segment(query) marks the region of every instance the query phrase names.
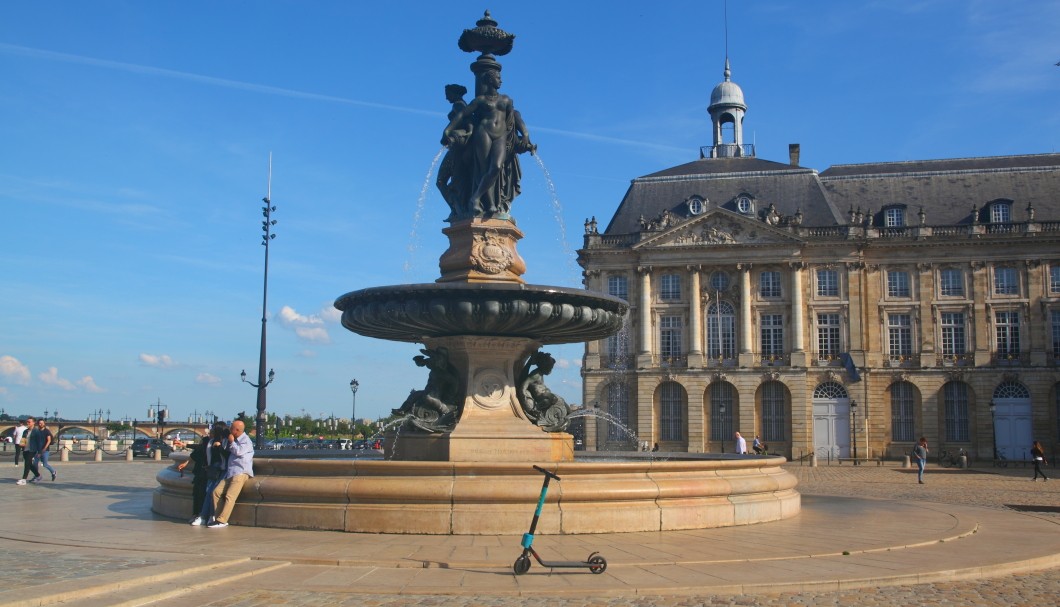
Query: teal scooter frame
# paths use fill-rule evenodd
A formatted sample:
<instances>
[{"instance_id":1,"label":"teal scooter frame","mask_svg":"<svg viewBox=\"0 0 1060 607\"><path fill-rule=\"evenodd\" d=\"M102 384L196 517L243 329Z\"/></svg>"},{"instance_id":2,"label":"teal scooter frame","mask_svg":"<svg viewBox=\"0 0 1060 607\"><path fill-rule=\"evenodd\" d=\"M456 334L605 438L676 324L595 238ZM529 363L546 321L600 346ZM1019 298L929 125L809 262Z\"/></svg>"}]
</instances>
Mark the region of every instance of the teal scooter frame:
<instances>
[{"instance_id":1,"label":"teal scooter frame","mask_svg":"<svg viewBox=\"0 0 1060 607\"><path fill-rule=\"evenodd\" d=\"M527 572L531 566L531 554L537 562L544 567L558 568L587 568L594 574L603 573L607 567L607 561L597 552L592 552L585 561L544 561L533 548L534 533L544 505L550 480L561 481L560 477L553 473L534 464L533 468L543 474L544 478L540 496L530 527L529 532L523 535L522 541L523 553L514 561L513 570L516 575L521 575Z\"/></svg>"}]
</instances>

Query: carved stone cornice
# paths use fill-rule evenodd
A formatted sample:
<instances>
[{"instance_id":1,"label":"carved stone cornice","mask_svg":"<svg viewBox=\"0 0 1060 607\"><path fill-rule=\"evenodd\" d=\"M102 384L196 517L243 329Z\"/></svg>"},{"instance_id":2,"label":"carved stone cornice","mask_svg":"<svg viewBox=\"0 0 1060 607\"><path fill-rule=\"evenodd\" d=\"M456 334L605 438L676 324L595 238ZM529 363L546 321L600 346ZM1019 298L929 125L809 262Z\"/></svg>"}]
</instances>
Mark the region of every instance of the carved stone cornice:
<instances>
[{"instance_id":1,"label":"carved stone cornice","mask_svg":"<svg viewBox=\"0 0 1060 607\"><path fill-rule=\"evenodd\" d=\"M789 268L796 271L800 270L805 269L807 263L800 261L794 261L788 263Z\"/></svg>"},{"instance_id":2,"label":"carved stone cornice","mask_svg":"<svg viewBox=\"0 0 1060 607\"><path fill-rule=\"evenodd\" d=\"M1024 261L1028 268L1033 269L1038 268L1042 264L1042 260L1038 259L1028 259Z\"/></svg>"},{"instance_id":3,"label":"carved stone cornice","mask_svg":"<svg viewBox=\"0 0 1060 607\"><path fill-rule=\"evenodd\" d=\"M650 265L641 265L636 267L636 272L641 275L644 275L652 273L654 267Z\"/></svg>"},{"instance_id":4,"label":"carved stone cornice","mask_svg":"<svg viewBox=\"0 0 1060 607\"><path fill-rule=\"evenodd\" d=\"M855 261L853 262L846 262L845 266L848 272L865 270L866 264L861 261Z\"/></svg>"},{"instance_id":5,"label":"carved stone cornice","mask_svg":"<svg viewBox=\"0 0 1060 607\"><path fill-rule=\"evenodd\" d=\"M947 381L964 381L966 374L964 368L954 368L956 369L951 369L944 372L944 375Z\"/></svg>"},{"instance_id":6,"label":"carved stone cornice","mask_svg":"<svg viewBox=\"0 0 1060 607\"><path fill-rule=\"evenodd\" d=\"M935 264L930 262L921 262L916 264L917 270L921 272L927 272L932 270L935 266Z\"/></svg>"},{"instance_id":7,"label":"carved stone cornice","mask_svg":"<svg viewBox=\"0 0 1060 607\"><path fill-rule=\"evenodd\" d=\"M720 371L715 371L711 376L711 382L718 381L723 382L727 382L728 378L725 373Z\"/></svg>"},{"instance_id":8,"label":"carved stone cornice","mask_svg":"<svg viewBox=\"0 0 1060 607\"><path fill-rule=\"evenodd\" d=\"M881 268L881 264L866 264L865 268L867 272L873 274L879 272Z\"/></svg>"},{"instance_id":9,"label":"carved stone cornice","mask_svg":"<svg viewBox=\"0 0 1060 607\"><path fill-rule=\"evenodd\" d=\"M986 266L985 262L977 260L969 262L969 265L973 271L983 270Z\"/></svg>"},{"instance_id":10,"label":"carved stone cornice","mask_svg":"<svg viewBox=\"0 0 1060 607\"><path fill-rule=\"evenodd\" d=\"M779 381L781 376L779 372L775 370L771 370L763 373L762 378L762 383L765 383L773 381Z\"/></svg>"},{"instance_id":11,"label":"carved stone cornice","mask_svg":"<svg viewBox=\"0 0 1060 607\"><path fill-rule=\"evenodd\" d=\"M892 383L906 382L908 376L906 372L902 371L897 372L893 373L892 378L893 378Z\"/></svg>"}]
</instances>

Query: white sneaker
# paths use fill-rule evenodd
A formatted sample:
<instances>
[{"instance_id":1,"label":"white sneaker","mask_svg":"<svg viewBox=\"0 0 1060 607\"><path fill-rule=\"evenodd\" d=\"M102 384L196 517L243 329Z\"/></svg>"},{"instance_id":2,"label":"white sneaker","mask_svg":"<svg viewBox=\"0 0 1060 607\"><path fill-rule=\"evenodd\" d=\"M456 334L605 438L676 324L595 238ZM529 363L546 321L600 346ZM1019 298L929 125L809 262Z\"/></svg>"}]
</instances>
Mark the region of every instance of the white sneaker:
<instances>
[{"instance_id":1,"label":"white sneaker","mask_svg":"<svg viewBox=\"0 0 1060 607\"><path fill-rule=\"evenodd\" d=\"M224 522L215 521L208 526L208 528L213 529L220 528L224 528L228 526L228 523Z\"/></svg>"},{"instance_id":2,"label":"white sneaker","mask_svg":"<svg viewBox=\"0 0 1060 607\"><path fill-rule=\"evenodd\" d=\"M16 484L19 485L26 485L27 483L26 479L19 479Z\"/></svg>"},{"instance_id":3,"label":"white sneaker","mask_svg":"<svg viewBox=\"0 0 1060 607\"><path fill-rule=\"evenodd\" d=\"M195 517L190 523L190 525L195 526L201 526L203 525L203 521L202 517Z\"/></svg>"}]
</instances>

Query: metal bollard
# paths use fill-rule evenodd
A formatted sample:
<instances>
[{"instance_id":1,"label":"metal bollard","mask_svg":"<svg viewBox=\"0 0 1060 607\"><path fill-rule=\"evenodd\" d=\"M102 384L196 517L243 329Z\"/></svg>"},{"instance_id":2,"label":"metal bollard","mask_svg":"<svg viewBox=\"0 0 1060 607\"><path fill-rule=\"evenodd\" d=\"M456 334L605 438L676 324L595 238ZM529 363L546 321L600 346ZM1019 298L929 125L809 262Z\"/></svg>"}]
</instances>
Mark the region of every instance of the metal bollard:
<instances>
[{"instance_id":1,"label":"metal bollard","mask_svg":"<svg viewBox=\"0 0 1060 607\"><path fill-rule=\"evenodd\" d=\"M910 468L911 466L911 456L907 455L905 455L903 461L902 468Z\"/></svg>"},{"instance_id":2,"label":"metal bollard","mask_svg":"<svg viewBox=\"0 0 1060 607\"><path fill-rule=\"evenodd\" d=\"M810 466L813 467L817 467L817 461L816 454L814 453L810 455Z\"/></svg>"},{"instance_id":3,"label":"metal bollard","mask_svg":"<svg viewBox=\"0 0 1060 607\"><path fill-rule=\"evenodd\" d=\"M153 459L156 461L161 461L162 457L161 449L155 449L153 453Z\"/></svg>"},{"instance_id":4,"label":"metal bollard","mask_svg":"<svg viewBox=\"0 0 1060 607\"><path fill-rule=\"evenodd\" d=\"M131 462L135 460L134 459L133 453L131 448L127 448L125 452L125 457L127 462Z\"/></svg>"},{"instance_id":5,"label":"metal bollard","mask_svg":"<svg viewBox=\"0 0 1060 607\"><path fill-rule=\"evenodd\" d=\"M102 449L97 448L95 451L94 456L94 461L98 462L102 462L103 460L103 454Z\"/></svg>"}]
</instances>

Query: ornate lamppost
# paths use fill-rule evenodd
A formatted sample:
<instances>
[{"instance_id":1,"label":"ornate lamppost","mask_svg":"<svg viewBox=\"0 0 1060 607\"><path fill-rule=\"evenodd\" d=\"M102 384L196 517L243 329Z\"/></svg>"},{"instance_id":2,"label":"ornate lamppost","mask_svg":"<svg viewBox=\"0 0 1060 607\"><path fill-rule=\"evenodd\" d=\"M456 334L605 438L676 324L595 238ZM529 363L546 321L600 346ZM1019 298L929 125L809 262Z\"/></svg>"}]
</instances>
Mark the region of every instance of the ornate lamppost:
<instances>
[{"instance_id":1,"label":"ornate lamppost","mask_svg":"<svg viewBox=\"0 0 1060 607\"><path fill-rule=\"evenodd\" d=\"M991 416L991 423L994 465L997 466L998 456L997 444L996 425L996 404L994 400L991 400L989 404L989 409Z\"/></svg>"},{"instance_id":2,"label":"ornate lamppost","mask_svg":"<svg viewBox=\"0 0 1060 607\"><path fill-rule=\"evenodd\" d=\"M148 418L156 418L159 429L158 436L161 440L164 436L164 429L165 423L169 416L167 405L163 404L159 401L155 404L149 405L149 409ZM102 411L100 411L100 417L102 417Z\"/></svg>"},{"instance_id":3,"label":"ornate lamppost","mask_svg":"<svg viewBox=\"0 0 1060 607\"><path fill-rule=\"evenodd\" d=\"M851 398L850 405L853 433L853 465L859 465L858 459L857 444L857 401Z\"/></svg>"},{"instance_id":4,"label":"ornate lamppost","mask_svg":"<svg viewBox=\"0 0 1060 607\"><path fill-rule=\"evenodd\" d=\"M350 383L350 387L352 395L352 403L351 422L350 426L351 432L351 440L356 441L356 396L359 386L359 382L355 379L351 379Z\"/></svg>"},{"instance_id":5,"label":"ornate lamppost","mask_svg":"<svg viewBox=\"0 0 1060 607\"><path fill-rule=\"evenodd\" d=\"M242 381L257 389L256 414L255 420L256 440L256 449L264 449L264 430L266 419L266 387L273 382L275 374L273 370L269 371L267 381L265 372L266 364L266 325L268 264L269 258L269 245L276 235L271 233L271 229L278 221L271 219L271 213L276 211L276 207L271 205L271 155L270 153L267 196L262 199L265 205L262 209L264 218L262 222L263 238L262 244L265 248L262 315L261 322L261 334L257 383L247 382L245 370L241 373Z\"/></svg>"}]
</instances>

